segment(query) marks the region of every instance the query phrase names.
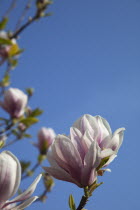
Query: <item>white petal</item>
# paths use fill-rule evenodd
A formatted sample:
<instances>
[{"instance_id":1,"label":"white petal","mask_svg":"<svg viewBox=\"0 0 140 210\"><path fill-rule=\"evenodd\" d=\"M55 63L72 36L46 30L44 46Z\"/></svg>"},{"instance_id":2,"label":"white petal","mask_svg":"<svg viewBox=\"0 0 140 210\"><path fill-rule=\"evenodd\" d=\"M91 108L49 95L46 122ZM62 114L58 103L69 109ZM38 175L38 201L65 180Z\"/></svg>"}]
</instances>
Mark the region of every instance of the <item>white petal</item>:
<instances>
[{"instance_id":1,"label":"white petal","mask_svg":"<svg viewBox=\"0 0 140 210\"><path fill-rule=\"evenodd\" d=\"M21 168L20 164L18 160L11 152L7 151L3 151L0 155L0 200L5 201L9 199L11 197L16 193L20 183L21 177Z\"/></svg>"},{"instance_id":2,"label":"white petal","mask_svg":"<svg viewBox=\"0 0 140 210\"><path fill-rule=\"evenodd\" d=\"M29 187L28 189L18 196L9 202L17 202L22 201L27 199L32 195L36 188L36 187L42 176L41 174L40 174Z\"/></svg>"},{"instance_id":3,"label":"white petal","mask_svg":"<svg viewBox=\"0 0 140 210\"><path fill-rule=\"evenodd\" d=\"M110 130L112 129L109 129L109 126L106 120L99 116L96 116L96 118L98 125L98 134L96 136L96 141L98 142L99 146L100 144L106 137L110 136Z\"/></svg>"},{"instance_id":4,"label":"white petal","mask_svg":"<svg viewBox=\"0 0 140 210\"><path fill-rule=\"evenodd\" d=\"M120 128L118 129L114 132L112 139L112 143L113 141L115 145L115 143L117 144L115 146L117 147L114 149L118 151L123 141L123 137L125 128Z\"/></svg>"},{"instance_id":5,"label":"white petal","mask_svg":"<svg viewBox=\"0 0 140 210\"><path fill-rule=\"evenodd\" d=\"M85 131L88 130L92 136L93 137L96 135L98 127L96 118L88 114L86 114L84 115L76 121L73 125L73 127L74 127L80 130L83 135L84 135Z\"/></svg>"},{"instance_id":6,"label":"white petal","mask_svg":"<svg viewBox=\"0 0 140 210\"><path fill-rule=\"evenodd\" d=\"M32 204L32 203L39 197L35 196L31 198L30 198L24 202L17 206L11 209L12 210L20 210L24 209Z\"/></svg>"},{"instance_id":7,"label":"white petal","mask_svg":"<svg viewBox=\"0 0 140 210\"><path fill-rule=\"evenodd\" d=\"M103 167L105 167L109 165L117 156L118 155L115 154L111 155L109 159Z\"/></svg>"},{"instance_id":8,"label":"white petal","mask_svg":"<svg viewBox=\"0 0 140 210\"><path fill-rule=\"evenodd\" d=\"M110 156L114 154L114 151L112 149L108 148L109 149L105 149L101 151L101 158L109 157Z\"/></svg>"}]
</instances>

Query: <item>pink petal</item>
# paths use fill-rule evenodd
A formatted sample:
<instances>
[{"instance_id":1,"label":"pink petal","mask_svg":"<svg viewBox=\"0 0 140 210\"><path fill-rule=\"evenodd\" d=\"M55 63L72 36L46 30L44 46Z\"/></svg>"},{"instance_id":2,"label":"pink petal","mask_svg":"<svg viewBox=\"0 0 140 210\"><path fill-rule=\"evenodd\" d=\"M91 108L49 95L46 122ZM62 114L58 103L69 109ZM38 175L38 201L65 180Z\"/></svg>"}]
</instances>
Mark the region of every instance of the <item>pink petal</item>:
<instances>
[{"instance_id":1,"label":"pink petal","mask_svg":"<svg viewBox=\"0 0 140 210\"><path fill-rule=\"evenodd\" d=\"M80 155L82 160L84 160L86 150L85 152L85 148L82 143L82 134L81 133L77 128L71 127L70 130L70 134L71 140L77 151L78 151Z\"/></svg>"},{"instance_id":2,"label":"pink petal","mask_svg":"<svg viewBox=\"0 0 140 210\"><path fill-rule=\"evenodd\" d=\"M82 173L82 185L84 186L88 186L94 182L96 178L96 169L100 163L101 161L101 152L99 147L96 142L92 142L92 143L85 157L85 161L83 162L85 162L84 167Z\"/></svg>"},{"instance_id":3,"label":"pink petal","mask_svg":"<svg viewBox=\"0 0 140 210\"><path fill-rule=\"evenodd\" d=\"M42 168L50 175L57 179L70 182L75 184L81 187L81 185L75 180L71 177L69 173L68 173L64 170L60 168L45 167Z\"/></svg>"},{"instance_id":4,"label":"pink petal","mask_svg":"<svg viewBox=\"0 0 140 210\"><path fill-rule=\"evenodd\" d=\"M63 135L58 135L56 138L54 143L52 147L52 151L54 158L58 165L66 171L75 179L76 179L79 183L81 178L80 175L81 175L82 161L80 156L78 152L75 148L70 139Z\"/></svg>"}]
</instances>

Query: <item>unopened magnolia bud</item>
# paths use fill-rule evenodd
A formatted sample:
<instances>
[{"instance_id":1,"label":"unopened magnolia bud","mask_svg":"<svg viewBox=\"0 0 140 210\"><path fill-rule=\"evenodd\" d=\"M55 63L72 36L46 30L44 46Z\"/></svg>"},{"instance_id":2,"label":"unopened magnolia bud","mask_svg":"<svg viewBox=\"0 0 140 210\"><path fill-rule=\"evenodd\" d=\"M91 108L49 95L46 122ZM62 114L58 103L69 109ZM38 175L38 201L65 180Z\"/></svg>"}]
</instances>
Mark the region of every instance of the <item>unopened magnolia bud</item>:
<instances>
[{"instance_id":1,"label":"unopened magnolia bud","mask_svg":"<svg viewBox=\"0 0 140 210\"><path fill-rule=\"evenodd\" d=\"M18 129L21 131L25 131L27 127L22 123L19 123L18 125Z\"/></svg>"},{"instance_id":2,"label":"unopened magnolia bud","mask_svg":"<svg viewBox=\"0 0 140 210\"><path fill-rule=\"evenodd\" d=\"M53 142L56 135L53 129L51 128L47 128L43 127L43 129L42 127L38 133L38 143L37 145L39 149L41 154L46 154L47 151L50 146Z\"/></svg>"},{"instance_id":3,"label":"unopened magnolia bud","mask_svg":"<svg viewBox=\"0 0 140 210\"><path fill-rule=\"evenodd\" d=\"M21 90L14 88L9 88L6 92L5 90L4 97L4 101L2 102L0 102L1 107L7 112L9 113L12 118L18 118L22 116L24 114L26 105L27 105L27 99L28 101L27 95L22 92Z\"/></svg>"}]
</instances>

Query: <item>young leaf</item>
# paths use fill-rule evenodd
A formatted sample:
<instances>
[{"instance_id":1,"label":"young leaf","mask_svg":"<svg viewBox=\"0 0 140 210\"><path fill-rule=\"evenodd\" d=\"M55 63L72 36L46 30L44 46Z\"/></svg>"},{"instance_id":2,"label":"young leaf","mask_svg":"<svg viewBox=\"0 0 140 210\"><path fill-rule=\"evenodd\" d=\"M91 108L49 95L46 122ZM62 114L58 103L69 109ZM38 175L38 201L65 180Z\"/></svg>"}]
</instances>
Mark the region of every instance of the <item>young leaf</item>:
<instances>
[{"instance_id":1,"label":"young leaf","mask_svg":"<svg viewBox=\"0 0 140 210\"><path fill-rule=\"evenodd\" d=\"M19 121L25 125L25 126L29 127L33 124L37 123L38 121L38 119L34 117L28 117L23 119L21 121Z\"/></svg>"},{"instance_id":2,"label":"young leaf","mask_svg":"<svg viewBox=\"0 0 140 210\"><path fill-rule=\"evenodd\" d=\"M0 38L0 44L3 45L12 45L12 41L9 39Z\"/></svg>"},{"instance_id":3,"label":"young leaf","mask_svg":"<svg viewBox=\"0 0 140 210\"><path fill-rule=\"evenodd\" d=\"M17 44L13 44L13 42L10 48L10 51L8 53L9 57L15 56L15 55L19 54L18 51L19 53L19 48Z\"/></svg>"},{"instance_id":4,"label":"young leaf","mask_svg":"<svg viewBox=\"0 0 140 210\"><path fill-rule=\"evenodd\" d=\"M37 108L35 109L34 109L30 115L30 117L36 117L42 114L43 112L44 111L38 108Z\"/></svg>"},{"instance_id":5,"label":"young leaf","mask_svg":"<svg viewBox=\"0 0 140 210\"><path fill-rule=\"evenodd\" d=\"M3 21L0 21L0 30L3 30L5 28L8 21L8 18L6 17L1 20Z\"/></svg>"},{"instance_id":6,"label":"young leaf","mask_svg":"<svg viewBox=\"0 0 140 210\"><path fill-rule=\"evenodd\" d=\"M72 193L69 197L69 206L71 210L76 210L76 207L74 199L72 195Z\"/></svg>"},{"instance_id":7,"label":"young leaf","mask_svg":"<svg viewBox=\"0 0 140 210\"><path fill-rule=\"evenodd\" d=\"M5 76L0 83L0 86L5 87L9 86L10 84L10 76L9 75L5 75Z\"/></svg>"}]
</instances>

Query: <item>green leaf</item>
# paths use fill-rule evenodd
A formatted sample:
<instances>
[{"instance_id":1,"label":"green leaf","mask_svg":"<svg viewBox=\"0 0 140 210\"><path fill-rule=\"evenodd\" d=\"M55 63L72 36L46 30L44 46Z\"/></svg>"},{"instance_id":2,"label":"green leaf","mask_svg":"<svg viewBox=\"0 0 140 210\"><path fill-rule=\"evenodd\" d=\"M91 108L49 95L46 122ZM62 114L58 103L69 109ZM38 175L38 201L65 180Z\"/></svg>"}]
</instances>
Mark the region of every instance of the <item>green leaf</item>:
<instances>
[{"instance_id":1,"label":"green leaf","mask_svg":"<svg viewBox=\"0 0 140 210\"><path fill-rule=\"evenodd\" d=\"M5 142L4 141L0 141L0 150L5 144Z\"/></svg>"},{"instance_id":2,"label":"green leaf","mask_svg":"<svg viewBox=\"0 0 140 210\"><path fill-rule=\"evenodd\" d=\"M0 86L5 87L6 87L10 85L10 76L8 74L6 75L5 76L0 83Z\"/></svg>"},{"instance_id":3,"label":"green leaf","mask_svg":"<svg viewBox=\"0 0 140 210\"><path fill-rule=\"evenodd\" d=\"M3 45L12 45L12 41L9 39L0 38L0 44Z\"/></svg>"},{"instance_id":4,"label":"green leaf","mask_svg":"<svg viewBox=\"0 0 140 210\"><path fill-rule=\"evenodd\" d=\"M19 137L20 134L19 133L18 129L14 129L10 132L12 132L12 134L18 137Z\"/></svg>"},{"instance_id":5,"label":"green leaf","mask_svg":"<svg viewBox=\"0 0 140 210\"><path fill-rule=\"evenodd\" d=\"M8 21L8 18L6 17L1 20L3 21L0 21L0 30L3 30L5 28Z\"/></svg>"},{"instance_id":6,"label":"green leaf","mask_svg":"<svg viewBox=\"0 0 140 210\"><path fill-rule=\"evenodd\" d=\"M17 66L18 62L18 60L16 59L11 59L13 58L10 59L9 57L9 61L12 67L15 68Z\"/></svg>"},{"instance_id":7,"label":"green leaf","mask_svg":"<svg viewBox=\"0 0 140 210\"><path fill-rule=\"evenodd\" d=\"M34 124L38 122L38 119L34 117L29 117L22 119L20 122L24 124L25 126L29 127Z\"/></svg>"},{"instance_id":8,"label":"green leaf","mask_svg":"<svg viewBox=\"0 0 140 210\"><path fill-rule=\"evenodd\" d=\"M71 210L76 210L76 207L74 199L72 193L69 197L69 206Z\"/></svg>"},{"instance_id":9,"label":"green leaf","mask_svg":"<svg viewBox=\"0 0 140 210\"><path fill-rule=\"evenodd\" d=\"M90 197L92 195L93 191L101 185L103 184L103 182L99 183L96 183L96 181L90 186L89 191Z\"/></svg>"},{"instance_id":10,"label":"green leaf","mask_svg":"<svg viewBox=\"0 0 140 210\"><path fill-rule=\"evenodd\" d=\"M100 164L97 168L97 171L101 168L106 164L110 157L106 157L102 159Z\"/></svg>"},{"instance_id":11,"label":"green leaf","mask_svg":"<svg viewBox=\"0 0 140 210\"><path fill-rule=\"evenodd\" d=\"M43 178L45 179L43 179L44 183L45 186L48 192L50 192L52 188L54 185L54 181L52 177L50 175L46 174L45 174Z\"/></svg>"},{"instance_id":12,"label":"green leaf","mask_svg":"<svg viewBox=\"0 0 140 210\"><path fill-rule=\"evenodd\" d=\"M37 108L35 109L34 109L30 115L30 117L36 117L42 114L43 112L44 111L38 108Z\"/></svg>"},{"instance_id":13,"label":"green leaf","mask_svg":"<svg viewBox=\"0 0 140 210\"><path fill-rule=\"evenodd\" d=\"M19 48L17 44L13 44L13 42L8 53L8 56L11 57L16 55L19 54L20 49Z\"/></svg>"},{"instance_id":14,"label":"green leaf","mask_svg":"<svg viewBox=\"0 0 140 210\"><path fill-rule=\"evenodd\" d=\"M26 88L26 91L29 97L33 95L34 91L34 88Z\"/></svg>"},{"instance_id":15,"label":"green leaf","mask_svg":"<svg viewBox=\"0 0 140 210\"><path fill-rule=\"evenodd\" d=\"M30 161L24 162L26 161L20 161L20 162L22 169L22 173L24 173L30 165L32 163Z\"/></svg>"}]
</instances>

